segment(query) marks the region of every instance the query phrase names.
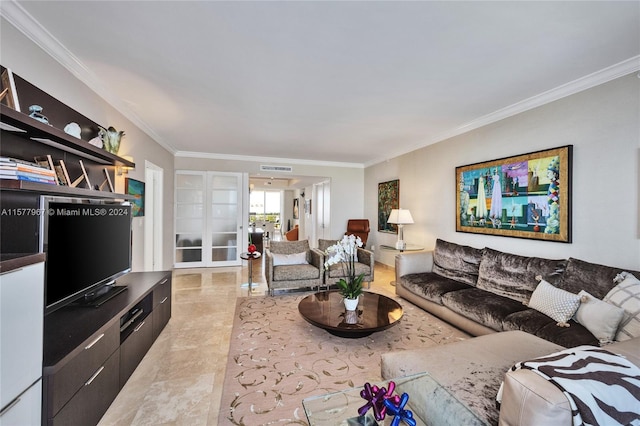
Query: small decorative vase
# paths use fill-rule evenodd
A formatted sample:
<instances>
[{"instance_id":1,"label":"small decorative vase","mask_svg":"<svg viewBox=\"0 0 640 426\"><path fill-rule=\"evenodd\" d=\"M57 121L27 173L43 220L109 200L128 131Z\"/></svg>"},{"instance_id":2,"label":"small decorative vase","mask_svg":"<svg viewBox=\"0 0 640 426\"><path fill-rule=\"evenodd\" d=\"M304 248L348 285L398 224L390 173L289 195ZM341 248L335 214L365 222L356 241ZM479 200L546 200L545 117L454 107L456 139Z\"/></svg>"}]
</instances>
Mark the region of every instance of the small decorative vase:
<instances>
[{"instance_id":1,"label":"small decorative vase","mask_svg":"<svg viewBox=\"0 0 640 426\"><path fill-rule=\"evenodd\" d=\"M117 154L118 153L122 137L124 136L124 131L118 131L112 127L107 128L109 129L100 128L99 136L100 136L103 142L103 146L105 150L113 154Z\"/></svg>"},{"instance_id":2,"label":"small decorative vase","mask_svg":"<svg viewBox=\"0 0 640 426\"><path fill-rule=\"evenodd\" d=\"M345 312L344 319L344 323L347 324L357 324L358 322L358 314L356 310L349 310Z\"/></svg>"},{"instance_id":3,"label":"small decorative vase","mask_svg":"<svg viewBox=\"0 0 640 426\"><path fill-rule=\"evenodd\" d=\"M348 311L355 311L358 305L358 298L353 299L349 299L345 298L344 301L345 309Z\"/></svg>"}]
</instances>

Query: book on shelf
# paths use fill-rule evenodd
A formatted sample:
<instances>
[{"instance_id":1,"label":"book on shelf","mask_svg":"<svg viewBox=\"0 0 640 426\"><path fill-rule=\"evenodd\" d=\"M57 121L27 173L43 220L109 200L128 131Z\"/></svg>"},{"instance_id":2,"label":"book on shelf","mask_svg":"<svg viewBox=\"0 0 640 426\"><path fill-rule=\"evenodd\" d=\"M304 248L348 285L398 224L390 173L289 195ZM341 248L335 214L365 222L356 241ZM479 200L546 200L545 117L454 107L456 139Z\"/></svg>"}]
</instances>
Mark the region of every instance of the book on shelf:
<instances>
[{"instance_id":1,"label":"book on shelf","mask_svg":"<svg viewBox=\"0 0 640 426\"><path fill-rule=\"evenodd\" d=\"M46 155L44 156L38 156L34 158L36 164L53 172L53 177L54 175L56 185L60 185L62 183L59 180L56 175L56 171L54 163L51 155Z\"/></svg>"},{"instance_id":2,"label":"book on shelf","mask_svg":"<svg viewBox=\"0 0 640 426\"><path fill-rule=\"evenodd\" d=\"M58 165L54 166L58 182L59 185L64 186L68 186L70 182L66 179L66 175L61 165Z\"/></svg>"},{"instance_id":3,"label":"book on shelf","mask_svg":"<svg viewBox=\"0 0 640 426\"><path fill-rule=\"evenodd\" d=\"M44 178L32 177L24 175L10 175L0 174L0 180L15 180L35 182L40 183L47 184L56 185L55 179L48 179Z\"/></svg>"},{"instance_id":4,"label":"book on shelf","mask_svg":"<svg viewBox=\"0 0 640 426\"><path fill-rule=\"evenodd\" d=\"M30 162L23 160L16 159L5 157L0 157L0 170L17 170L27 172L36 173L47 176L55 176L55 172L47 167L43 167L35 163Z\"/></svg>"},{"instance_id":5,"label":"book on shelf","mask_svg":"<svg viewBox=\"0 0 640 426\"><path fill-rule=\"evenodd\" d=\"M17 170L6 170L0 169L0 176L21 176L28 177L36 179L41 179L54 182L56 177L50 176L46 176L41 174Z\"/></svg>"}]
</instances>

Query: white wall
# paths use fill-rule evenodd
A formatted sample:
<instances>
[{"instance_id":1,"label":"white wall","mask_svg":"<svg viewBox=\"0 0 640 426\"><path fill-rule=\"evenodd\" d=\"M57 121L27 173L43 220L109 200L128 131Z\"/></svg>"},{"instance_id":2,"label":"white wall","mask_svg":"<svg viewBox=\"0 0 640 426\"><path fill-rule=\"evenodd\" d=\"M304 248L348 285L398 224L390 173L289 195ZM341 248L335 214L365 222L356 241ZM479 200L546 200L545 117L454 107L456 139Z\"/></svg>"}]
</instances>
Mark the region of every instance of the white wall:
<instances>
[{"instance_id":1,"label":"white wall","mask_svg":"<svg viewBox=\"0 0 640 426\"><path fill-rule=\"evenodd\" d=\"M278 162L278 165L289 165L293 167L293 174L297 176L331 177L331 237L337 239L344 233L349 218L362 217L364 210L364 169L353 167L325 166ZM192 170L245 172L251 174L258 174L260 164L272 164L274 160L256 161L251 161L205 158L199 158L176 156L174 166L175 170ZM300 239L311 236L312 226L308 219L305 215L303 201L300 200ZM313 186L308 186L305 190L305 198L307 199L312 196ZM292 228L297 221L292 221Z\"/></svg>"},{"instance_id":2,"label":"white wall","mask_svg":"<svg viewBox=\"0 0 640 426\"><path fill-rule=\"evenodd\" d=\"M169 207L165 209L163 224L165 229L173 229L173 184L173 155L143 132L58 63L5 20L0 21L0 63L31 83L92 120L104 126L113 126L119 130L124 130L126 135L123 139L118 155L131 155L136 163L136 169L130 172L128 176L141 181L145 181L145 159L164 169L164 202ZM134 218L133 225L133 270L138 271L144 268L144 217ZM163 269L172 268L172 232L165 232L163 236ZM124 176L116 176L115 188L117 192L124 192Z\"/></svg>"},{"instance_id":3,"label":"white wall","mask_svg":"<svg viewBox=\"0 0 640 426\"><path fill-rule=\"evenodd\" d=\"M636 270L640 269L639 169L640 159L640 80L635 73L602 85L470 132L370 167L365 170L365 212L372 225L370 244L394 244L396 234L384 234L377 231L377 183L400 178L400 206L411 210L415 224L405 226L404 241L433 249L436 238L477 247L489 246L495 249L519 254L555 258L576 257L587 261L618 266ZM455 232L456 186L455 167L570 144L574 145L573 166L573 242L569 244ZM393 266L395 253L376 247L376 260Z\"/></svg>"}]
</instances>

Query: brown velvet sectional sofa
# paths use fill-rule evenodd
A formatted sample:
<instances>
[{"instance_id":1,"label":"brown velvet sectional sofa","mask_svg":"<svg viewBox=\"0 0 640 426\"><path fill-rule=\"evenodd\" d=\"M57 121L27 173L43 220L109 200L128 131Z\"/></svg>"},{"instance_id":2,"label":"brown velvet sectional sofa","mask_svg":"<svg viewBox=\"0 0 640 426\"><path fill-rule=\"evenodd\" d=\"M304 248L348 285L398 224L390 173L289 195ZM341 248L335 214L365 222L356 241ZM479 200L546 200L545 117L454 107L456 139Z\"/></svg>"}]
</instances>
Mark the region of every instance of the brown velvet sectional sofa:
<instances>
[{"instance_id":1,"label":"brown velvet sectional sofa","mask_svg":"<svg viewBox=\"0 0 640 426\"><path fill-rule=\"evenodd\" d=\"M478 424L523 425L553 424L571 426L571 411L567 400L560 390L530 371L509 373L501 411L496 405L495 398L507 371L515 363L550 354L562 349L583 345L599 346L599 340L579 323L569 319L569 327L560 327L557 321L526 305L537 286L539 276L556 287L575 294L584 290L600 300L616 285L614 278L624 270L574 259L548 259L503 253L489 248L479 249L437 240L435 250L427 252L406 252L396 256L396 294L474 336L481 336L460 342L417 350L382 354L382 377L386 379L427 371L479 416ZM455 414L440 402L427 395L414 395L420 400L426 415L440 415L438 425L454 424ZM640 337L606 346L640 366ZM627 271L639 278L638 271Z\"/></svg>"}]
</instances>

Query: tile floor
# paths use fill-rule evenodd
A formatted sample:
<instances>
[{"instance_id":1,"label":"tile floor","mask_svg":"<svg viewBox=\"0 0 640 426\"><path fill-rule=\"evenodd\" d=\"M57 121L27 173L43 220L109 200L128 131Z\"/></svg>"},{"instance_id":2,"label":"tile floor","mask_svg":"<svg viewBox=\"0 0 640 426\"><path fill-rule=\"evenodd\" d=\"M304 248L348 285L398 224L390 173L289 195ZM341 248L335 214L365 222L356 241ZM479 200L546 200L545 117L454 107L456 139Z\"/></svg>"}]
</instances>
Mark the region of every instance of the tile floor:
<instances>
[{"instance_id":1,"label":"tile floor","mask_svg":"<svg viewBox=\"0 0 640 426\"><path fill-rule=\"evenodd\" d=\"M231 331L237 297L264 296L267 289L262 270L262 262L254 262L253 272L254 291L250 293L240 285L247 281L247 267L203 268L174 270L173 278L172 318L101 420L99 426L114 425L217 425ZM394 269L377 263L375 270L375 279L371 286L372 291L394 296L396 289L389 284L394 280Z\"/></svg>"}]
</instances>

